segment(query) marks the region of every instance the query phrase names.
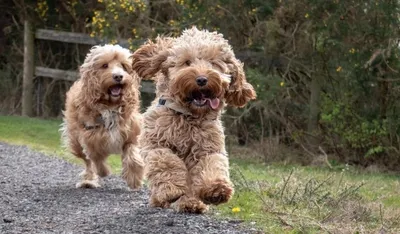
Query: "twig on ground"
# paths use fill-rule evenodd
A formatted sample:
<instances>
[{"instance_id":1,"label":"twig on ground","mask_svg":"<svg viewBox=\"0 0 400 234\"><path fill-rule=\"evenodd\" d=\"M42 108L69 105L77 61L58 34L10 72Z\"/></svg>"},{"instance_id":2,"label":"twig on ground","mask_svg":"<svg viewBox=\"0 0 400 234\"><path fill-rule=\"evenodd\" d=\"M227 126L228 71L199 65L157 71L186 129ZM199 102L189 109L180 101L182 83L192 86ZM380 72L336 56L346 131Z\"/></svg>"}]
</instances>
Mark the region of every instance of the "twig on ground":
<instances>
[{"instance_id":1,"label":"twig on ground","mask_svg":"<svg viewBox=\"0 0 400 234\"><path fill-rule=\"evenodd\" d=\"M285 180L284 178L284 184L282 189L280 193L280 197L282 201L283 199L283 194L291 177L294 171L293 168L290 172L290 173L287 179Z\"/></svg>"},{"instance_id":2,"label":"twig on ground","mask_svg":"<svg viewBox=\"0 0 400 234\"><path fill-rule=\"evenodd\" d=\"M327 164L330 169L332 169L333 168L328 159L328 156L321 146L319 146L319 150L323 153L325 161L326 165Z\"/></svg>"}]
</instances>

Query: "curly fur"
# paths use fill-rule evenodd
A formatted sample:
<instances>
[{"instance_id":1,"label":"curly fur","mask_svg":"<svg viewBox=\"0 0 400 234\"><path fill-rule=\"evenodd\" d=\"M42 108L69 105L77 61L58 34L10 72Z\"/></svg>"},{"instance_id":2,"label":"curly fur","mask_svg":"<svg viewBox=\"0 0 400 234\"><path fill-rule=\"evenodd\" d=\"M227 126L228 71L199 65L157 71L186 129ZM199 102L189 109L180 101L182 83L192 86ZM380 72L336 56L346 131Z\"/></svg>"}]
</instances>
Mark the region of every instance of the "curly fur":
<instances>
[{"instance_id":1,"label":"curly fur","mask_svg":"<svg viewBox=\"0 0 400 234\"><path fill-rule=\"evenodd\" d=\"M178 211L186 212L203 213L208 209L208 204L217 205L228 201L233 193L233 187L229 177L229 164L225 146L225 139L223 127L220 118L225 104L240 107L256 97L254 89L246 80L242 64L235 57L231 47L221 34L215 32L201 31L194 27L187 30L178 38L164 37L157 38L155 42L149 41L137 50L133 55L133 68L143 78L156 80L156 99L144 114L144 125L139 139L140 151L145 161L145 169L151 190L150 205L160 207L173 207ZM206 77L207 85L201 86L195 81L200 77ZM170 105L158 105L160 99L167 100Z\"/></svg>"},{"instance_id":2,"label":"curly fur","mask_svg":"<svg viewBox=\"0 0 400 234\"><path fill-rule=\"evenodd\" d=\"M144 163L138 152L137 145L137 137L140 132L141 117L139 113L139 85L140 79L132 69L132 60L130 51L117 45L105 45L103 46L94 46L87 55L80 69L81 78L75 82L67 93L64 115L64 122L61 130L64 143L76 157L83 159L86 167L82 175L82 181L78 183L76 187L86 187L90 188L99 187L98 178L106 176L111 172L105 162L110 153L121 153L123 166L122 175L131 188L137 188L141 186L143 175ZM113 87L119 87L119 95L111 91ZM117 75L121 80L116 80Z\"/></svg>"}]
</instances>

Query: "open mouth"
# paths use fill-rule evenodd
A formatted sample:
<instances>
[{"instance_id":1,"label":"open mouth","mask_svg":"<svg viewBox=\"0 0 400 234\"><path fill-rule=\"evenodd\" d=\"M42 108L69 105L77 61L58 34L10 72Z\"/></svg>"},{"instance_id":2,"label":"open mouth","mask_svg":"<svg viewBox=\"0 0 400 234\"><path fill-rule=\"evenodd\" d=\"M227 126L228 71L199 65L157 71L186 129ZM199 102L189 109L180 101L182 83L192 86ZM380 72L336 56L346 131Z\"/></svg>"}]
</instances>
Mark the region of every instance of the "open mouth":
<instances>
[{"instance_id":1,"label":"open mouth","mask_svg":"<svg viewBox=\"0 0 400 234\"><path fill-rule=\"evenodd\" d=\"M119 97L122 93L123 86L120 84L116 84L118 85L114 85L108 88L110 89L108 90L110 95L114 97Z\"/></svg>"},{"instance_id":2,"label":"open mouth","mask_svg":"<svg viewBox=\"0 0 400 234\"><path fill-rule=\"evenodd\" d=\"M220 103L220 101L219 99L212 96L210 91L206 91L194 91L191 95L191 103L199 107L208 106L214 110L218 108Z\"/></svg>"}]
</instances>

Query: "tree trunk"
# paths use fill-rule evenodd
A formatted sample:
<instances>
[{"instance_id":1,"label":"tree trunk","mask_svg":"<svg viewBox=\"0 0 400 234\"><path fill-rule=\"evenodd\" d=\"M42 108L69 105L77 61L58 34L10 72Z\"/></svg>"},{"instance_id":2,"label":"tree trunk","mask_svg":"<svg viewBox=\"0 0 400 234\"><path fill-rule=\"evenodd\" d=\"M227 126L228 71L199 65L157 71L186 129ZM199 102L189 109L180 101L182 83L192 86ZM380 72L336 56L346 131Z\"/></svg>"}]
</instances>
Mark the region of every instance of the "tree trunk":
<instances>
[{"instance_id":1,"label":"tree trunk","mask_svg":"<svg viewBox=\"0 0 400 234\"><path fill-rule=\"evenodd\" d=\"M319 74L313 74L310 88L311 96L310 94L309 110L309 114L307 130L309 134L310 134L308 138L308 142L312 148L313 149L317 149L319 144L319 130L318 126L320 110L321 87L321 86Z\"/></svg>"},{"instance_id":2,"label":"tree trunk","mask_svg":"<svg viewBox=\"0 0 400 234\"><path fill-rule=\"evenodd\" d=\"M25 20L24 25L24 58L23 79L22 102L22 116L32 116L33 110L32 106L33 100L33 87L34 65L34 41L32 27L29 21Z\"/></svg>"}]
</instances>

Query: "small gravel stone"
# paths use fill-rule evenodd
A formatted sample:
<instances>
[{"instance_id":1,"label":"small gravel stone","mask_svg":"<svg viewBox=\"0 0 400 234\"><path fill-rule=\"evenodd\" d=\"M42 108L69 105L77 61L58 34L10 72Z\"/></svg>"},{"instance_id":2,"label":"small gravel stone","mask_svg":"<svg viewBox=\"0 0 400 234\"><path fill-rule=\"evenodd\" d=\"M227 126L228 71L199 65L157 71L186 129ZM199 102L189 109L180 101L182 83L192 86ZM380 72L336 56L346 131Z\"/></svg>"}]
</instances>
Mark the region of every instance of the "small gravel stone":
<instances>
[{"instance_id":1,"label":"small gravel stone","mask_svg":"<svg viewBox=\"0 0 400 234\"><path fill-rule=\"evenodd\" d=\"M3 222L6 223L11 223L14 221L12 219L8 218L3 218Z\"/></svg>"},{"instance_id":2,"label":"small gravel stone","mask_svg":"<svg viewBox=\"0 0 400 234\"><path fill-rule=\"evenodd\" d=\"M101 181L102 187L98 189L76 189L75 184L79 180L78 175L83 168L54 157L47 156L31 150L24 146L12 146L0 142L0 221L0 233L10 234L19 233L108 233L113 234L136 233L172 233L219 233L253 233L257 232L239 224L237 220L217 220L208 214L202 215L181 214L167 209L152 208L148 206L148 200L149 192L146 188L136 191L129 190L125 183L117 176L109 176Z\"/></svg>"}]
</instances>

